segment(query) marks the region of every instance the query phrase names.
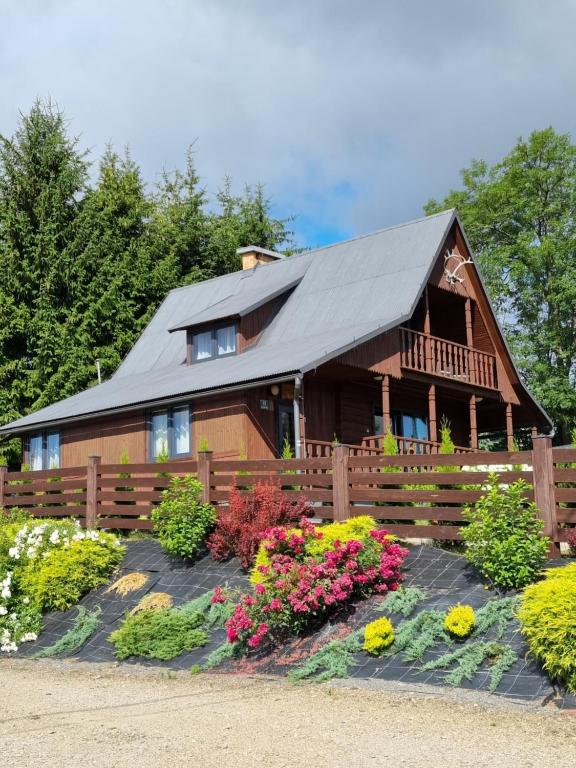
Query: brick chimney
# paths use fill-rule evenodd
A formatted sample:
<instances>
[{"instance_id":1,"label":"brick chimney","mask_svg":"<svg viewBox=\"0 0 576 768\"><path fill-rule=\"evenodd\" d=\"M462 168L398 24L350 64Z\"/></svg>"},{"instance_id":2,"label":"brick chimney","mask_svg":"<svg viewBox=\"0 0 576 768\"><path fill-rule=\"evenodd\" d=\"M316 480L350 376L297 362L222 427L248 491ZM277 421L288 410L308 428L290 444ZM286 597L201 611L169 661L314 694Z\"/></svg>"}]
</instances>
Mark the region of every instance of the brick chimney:
<instances>
[{"instance_id":1,"label":"brick chimney","mask_svg":"<svg viewBox=\"0 0 576 768\"><path fill-rule=\"evenodd\" d=\"M285 255L256 246L249 246L237 249L237 254L241 257L243 270L251 269L260 264L266 264L278 260L283 259Z\"/></svg>"}]
</instances>

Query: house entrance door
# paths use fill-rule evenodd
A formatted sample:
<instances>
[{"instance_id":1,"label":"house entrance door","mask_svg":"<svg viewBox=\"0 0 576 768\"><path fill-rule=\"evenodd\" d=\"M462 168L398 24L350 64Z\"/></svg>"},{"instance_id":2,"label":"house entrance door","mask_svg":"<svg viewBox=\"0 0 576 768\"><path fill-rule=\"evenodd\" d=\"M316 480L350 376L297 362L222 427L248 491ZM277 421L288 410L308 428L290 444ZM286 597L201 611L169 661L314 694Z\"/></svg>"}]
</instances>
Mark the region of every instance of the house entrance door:
<instances>
[{"instance_id":1,"label":"house entrance door","mask_svg":"<svg viewBox=\"0 0 576 768\"><path fill-rule=\"evenodd\" d=\"M294 419L293 407L292 403L278 403L278 410L277 437L277 449L280 457L287 439L294 455L295 448Z\"/></svg>"}]
</instances>

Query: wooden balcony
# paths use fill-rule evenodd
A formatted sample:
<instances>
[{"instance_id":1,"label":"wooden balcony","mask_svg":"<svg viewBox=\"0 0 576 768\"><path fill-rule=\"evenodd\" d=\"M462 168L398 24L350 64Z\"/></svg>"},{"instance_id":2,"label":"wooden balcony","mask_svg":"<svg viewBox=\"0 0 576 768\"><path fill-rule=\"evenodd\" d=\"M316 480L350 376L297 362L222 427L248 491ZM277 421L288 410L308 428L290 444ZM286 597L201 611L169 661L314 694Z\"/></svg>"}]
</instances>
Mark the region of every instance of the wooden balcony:
<instances>
[{"instance_id":1,"label":"wooden balcony","mask_svg":"<svg viewBox=\"0 0 576 768\"><path fill-rule=\"evenodd\" d=\"M397 442L399 454L408 455L430 455L439 453L440 442L415 438L409 438L394 436ZM377 456L383 454L382 443L383 435L363 437L361 445L349 445L350 454L356 456ZM329 457L333 454L334 442L306 439L306 458ZM462 453L475 452L473 448L461 446L455 446L455 453Z\"/></svg>"},{"instance_id":2,"label":"wooden balcony","mask_svg":"<svg viewBox=\"0 0 576 768\"><path fill-rule=\"evenodd\" d=\"M401 327L400 334L401 366L410 370L459 381L471 385L494 390L498 389L495 355L460 344Z\"/></svg>"}]
</instances>

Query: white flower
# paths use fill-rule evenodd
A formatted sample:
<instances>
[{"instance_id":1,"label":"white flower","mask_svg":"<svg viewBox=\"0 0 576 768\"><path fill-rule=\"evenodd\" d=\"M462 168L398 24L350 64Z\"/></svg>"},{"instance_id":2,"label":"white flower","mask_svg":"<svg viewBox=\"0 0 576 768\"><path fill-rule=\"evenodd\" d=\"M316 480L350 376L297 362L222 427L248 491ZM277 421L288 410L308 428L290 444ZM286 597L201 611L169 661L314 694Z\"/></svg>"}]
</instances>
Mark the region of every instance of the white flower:
<instances>
[{"instance_id":1,"label":"white flower","mask_svg":"<svg viewBox=\"0 0 576 768\"><path fill-rule=\"evenodd\" d=\"M0 593L0 596L5 599L7 599L11 597L11 592L9 588L7 587L3 587Z\"/></svg>"},{"instance_id":2,"label":"white flower","mask_svg":"<svg viewBox=\"0 0 576 768\"><path fill-rule=\"evenodd\" d=\"M1 605L0 606L0 616L6 615L7 613L7 609L5 606Z\"/></svg>"},{"instance_id":3,"label":"white flower","mask_svg":"<svg viewBox=\"0 0 576 768\"><path fill-rule=\"evenodd\" d=\"M20 638L20 642L31 642L37 640L37 634L33 632L29 632L25 634Z\"/></svg>"},{"instance_id":4,"label":"white flower","mask_svg":"<svg viewBox=\"0 0 576 768\"><path fill-rule=\"evenodd\" d=\"M50 543L54 544L54 545L58 543L59 539L59 533L57 529L51 533L51 534L49 538Z\"/></svg>"},{"instance_id":5,"label":"white flower","mask_svg":"<svg viewBox=\"0 0 576 768\"><path fill-rule=\"evenodd\" d=\"M24 605L28 605L30 601L30 598L27 596L25 596L22 600L22 601Z\"/></svg>"},{"instance_id":6,"label":"white flower","mask_svg":"<svg viewBox=\"0 0 576 768\"><path fill-rule=\"evenodd\" d=\"M19 559L20 553L18 547L13 547L9 548L8 553L9 557L13 559Z\"/></svg>"}]
</instances>

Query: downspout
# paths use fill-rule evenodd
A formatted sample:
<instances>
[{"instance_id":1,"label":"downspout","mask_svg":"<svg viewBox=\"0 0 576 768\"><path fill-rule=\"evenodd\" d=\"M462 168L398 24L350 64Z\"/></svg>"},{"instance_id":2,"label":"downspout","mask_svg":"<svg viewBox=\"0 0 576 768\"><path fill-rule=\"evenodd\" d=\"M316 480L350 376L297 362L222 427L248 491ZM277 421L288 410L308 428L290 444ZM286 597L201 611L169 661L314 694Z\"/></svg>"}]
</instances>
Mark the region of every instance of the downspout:
<instances>
[{"instance_id":1,"label":"downspout","mask_svg":"<svg viewBox=\"0 0 576 768\"><path fill-rule=\"evenodd\" d=\"M300 426L300 399L302 388L302 379L300 376L296 376L294 380L293 412L294 416L294 429L295 451L295 458L299 459L302 458L301 433Z\"/></svg>"}]
</instances>

